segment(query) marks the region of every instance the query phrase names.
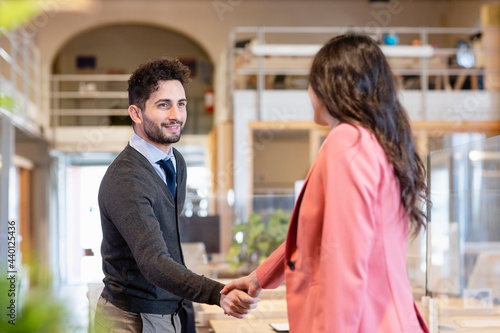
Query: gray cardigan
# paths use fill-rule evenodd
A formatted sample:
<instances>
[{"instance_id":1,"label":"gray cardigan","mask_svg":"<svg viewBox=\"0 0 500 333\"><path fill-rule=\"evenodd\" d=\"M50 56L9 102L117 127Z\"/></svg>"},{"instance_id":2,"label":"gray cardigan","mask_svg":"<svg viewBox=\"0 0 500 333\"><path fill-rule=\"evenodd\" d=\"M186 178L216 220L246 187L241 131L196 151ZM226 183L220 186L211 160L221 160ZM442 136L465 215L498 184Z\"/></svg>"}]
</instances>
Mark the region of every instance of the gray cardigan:
<instances>
[{"instance_id":1,"label":"gray cardigan","mask_svg":"<svg viewBox=\"0 0 500 333\"><path fill-rule=\"evenodd\" d=\"M178 217L183 208L186 192L186 166L182 155L174 149L177 174L177 206L167 187L146 158L132 147L128 145L117 157L109 167L101 183L98 197L103 235L101 250L103 260L104 282L105 286L102 296L116 306L126 311L140 313L169 314L175 312L183 298L197 302L219 305L222 284L191 272L185 267L180 242L178 223Z\"/></svg>"}]
</instances>

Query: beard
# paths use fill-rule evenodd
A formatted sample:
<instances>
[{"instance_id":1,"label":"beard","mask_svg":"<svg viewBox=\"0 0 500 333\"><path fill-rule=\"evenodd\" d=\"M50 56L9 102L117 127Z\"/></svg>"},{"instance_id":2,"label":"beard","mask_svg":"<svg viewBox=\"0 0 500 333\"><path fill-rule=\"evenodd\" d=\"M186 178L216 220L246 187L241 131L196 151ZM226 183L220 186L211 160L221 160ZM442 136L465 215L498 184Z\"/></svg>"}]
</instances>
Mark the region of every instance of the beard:
<instances>
[{"instance_id":1,"label":"beard","mask_svg":"<svg viewBox=\"0 0 500 333\"><path fill-rule=\"evenodd\" d=\"M161 123L160 126L156 124L146 116L145 116L143 112L143 121L144 127L143 125L144 132L150 141L160 144L170 144L178 142L180 139L181 135L184 125L181 121L175 121L168 123ZM178 134L165 134L162 130L166 125L179 124L181 129Z\"/></svg>"}]
</instances>

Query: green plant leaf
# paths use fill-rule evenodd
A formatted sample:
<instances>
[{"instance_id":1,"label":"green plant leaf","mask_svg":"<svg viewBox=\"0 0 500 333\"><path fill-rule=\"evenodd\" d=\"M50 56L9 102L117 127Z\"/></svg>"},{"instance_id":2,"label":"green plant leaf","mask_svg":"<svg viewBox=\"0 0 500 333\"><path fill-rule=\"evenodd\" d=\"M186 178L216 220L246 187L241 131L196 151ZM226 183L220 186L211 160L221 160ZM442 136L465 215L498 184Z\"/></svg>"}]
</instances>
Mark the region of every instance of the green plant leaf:
<instances>
[{"instance_id":1,"label":"green plant leaf","mask_svg":"<svg viewBox=\"0 0 500 333\"><path fill-rule=\"evenodd\" d=\"M233 233L235 235L239 232L244 233L243 242L241 245L233 239L228 256L228 260L230 260L230 270L234 270L244 264L252 268L256 263L260 263L266 258L284 242L286 238L290 216L286 214L281 210L276 210L266 222L260 215L255 212L251 214L246 222L234 226Z\"/></svg>"},{"instance_id":2,"label":"green plant leaf","mask_svg":"<svg viewBox=\"0 0 500 333\"><path fill-rule=\"evenodd\" d=\"M248 232L248 233L250 240L255 240L265 232L266 226L265 227L264 223L261 222L259 223L255 223L253 227Z\"/></svg>"},{"instance_id":3,"label":"green plant leaf","mask_svg":"<svg viewBox=\"0 0 500 333\"><path fill-rule=\"evenodd\" d=\"M12 112L15 108L16 104L13 98L9 96L2 94L0 94L0 107L4 108L7 110Z\"/></svg>"},{"instance_id":4,"label":"green plant leaf","mask_svg":"<svg viewBox=\"0 0 500 333\"><path fill-rule=\"evenodd\" d=\"M0 304L3 310L7 304L12 304L11 300L14 300L15 309L12 310L14 318L6 316L0 321L0 332L5 333L18 332L29 333L62 332L71 331L70 315L67 304L58 298L52 293L51 289L41 285L40 286L32 287L24 293L20 293L19 284L15 288L14 295L9 296L8 292L11 288L9 280L3 278L0 282ZM14 325L8 322L14 319Z\"/></svg>"},{"instance_id":5,"label":"green plant leaf","mask_svg":"<svg viewBox=\"0 0 500 333\"><path fill-rule=\"evenodd\" d=\"M257 244L257 247L260 253L266 255L269 251L271 243L269 242L259 242L261 243Z\"/></svg>"},{"instance_id":6,"label":"green plant leaf","mask_svg":"<svg viewBox=\"0 0 500 333\"><path fill-rule=\"evenodd\" d=\"M236 242L234 242L231 246L227 256L229 260L232 260L241 255L242 249L242 245Z\"/></svg>"},{"instance_id":7,"label":"green plant leaf","mask_svg":"<svg viewBox=\"0 0 500 333\"><path fill-rule=\"evenodd\" d=\"M0 2L0 27L6 28L7 30L11 30L16 28L26 23L34 17L40 10L39 4L37 0L5 0Z\"/></svg>"}]
</instances>

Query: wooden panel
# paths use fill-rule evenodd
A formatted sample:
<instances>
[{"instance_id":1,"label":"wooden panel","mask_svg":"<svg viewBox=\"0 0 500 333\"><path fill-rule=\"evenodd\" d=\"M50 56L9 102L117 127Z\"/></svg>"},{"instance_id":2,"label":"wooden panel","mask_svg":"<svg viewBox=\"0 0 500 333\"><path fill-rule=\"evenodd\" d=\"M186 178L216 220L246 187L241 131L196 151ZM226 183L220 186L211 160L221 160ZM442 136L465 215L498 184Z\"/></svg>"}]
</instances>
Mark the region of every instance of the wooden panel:
<instances>
[{"instance_id":1,"label":"wooden panel","mask_svg":"<svg viewBox=\"0 0 500 333\"><path fill-rule=\"evenodd\" d=\"M485 133L490 136L491 135L496 135L500 134L500 121L458 121L454 122L436 121L413 121L412 126L415 131L424 131L445 134L460 133L475 133L473 132Z\"/></svg>"},{"instance_id":2,"label":"wooden panel","mask_svg":"<svg viewBox=\"0 0 500 333\"><path fill-rule=\"evenodd\" d=\"M256 194L261 191L285 194L290 191L293 191L295 181L301 179L305 179L310 166L309 155L310 157L309 130L282 130L278 131L264 130L253 130L253 140L254 144L253 149L253 184L254 188L253 193Z\"/></svg>"},{"instance_id":3,"label":"wooden panel","mask_svg":"<svg viewBox=\"0 0 500 333\"><path fill-rule=\"evenodd\" d=\"M207 136L208 164L210 171L211 177L212 193L214 196L217 192L217 131L214 127ZM209 210L213 212L215 208L213 200L210 200L210 205Z\"/></svg>"},{"instance_id":4,"label":"wooden panel","mask_svg":"<svg viewBox=\"0 0 500 333\"><path fill-rule=\"evenodd\" d=\"M484 52L485 88L488 90L500 91L500 75L498 71L500 70L500 4L486 4L481 7L481 24L483 28L481 40L481 44Z\"/></svg>"},{"instance_id":5,"label":"wooden panel","mask_svg":"<svg viewBox=\"0 0 500 333\"><path fill-rule=\"evenodd\" d=\"M432 147L430 138L439 138L456 133L484 133L488 137L496 136L500 134L500 121L460 121L454 122L432 121L413 121L412 124L413 134L415 134L417 150L422 157L436 148Z\"/></svg>"},{"instance_id":6,"label":"wooden panel","mask_svg":"<svg viewBox=\"0 0 500 333\"><path fill-rule=\"evenodd\" d=\"M490 3L492 4L486 4L481 6L480 19L481 17L481 23L483 27L500 26L500 4L496 4Z\"/></svg>"},{"instance_id":7,"label":"wooden panel","mask_svg":"<svg viewBox=\"0 0 500 333\"><path fill-rule=\"evenodd\" d=\"M327 126L321 126L311 121L290 121L286 122L282 121L255 121L248 124L248 125L251 130L263 130L267 129L276 130L284 129L291 130L302 130L319 129L323 131L327 131L329 130Z\"/></svg>"},{"instance_id":8,"label":"wooden panel","mask_svg":"<svg viewBox=\"0 0 500 333\"><path fill-rule=\"evenodd\" d=\"M227 122L223 123L217 124L216 128L216 132L214 136L215 149L214 156L216 156L214 167L214 189L216 193L225 192L229 189L233 188L233 126L232 122Z\"/></svg>"},{"instance_id":9,"label":"wooden panel","mask_svg":"<svg viewBox=\"0 0 500 333\"><path fill-rule=\"evenodd\" d=\"M233 159L233 122L225 122L217 124L214 138L216 146L214 154L215 158L215 165L213 181L213 187L216 199L216 203L217 207L216 212L220 218L220 251L223 256L228 252L232 239L232 228L234 219L232 207L228 204L227 197L228 190L233 188L233 176L234 178L233 168L234 164Z\"/></svg>"},{"instance_id":10,"label":"wooden panel","mask_svg":"<svg viewBox=\"0 0 500 333\"><path fill-rule=\"evenodd\" d=\"M22 264L29 264L32 250L32 237L31 228L32 230L31 221L32 221L31 214L31 201L30 192L31 186L31 171L27 169L23 168L19 168L20 186L19 192L20 194L20 208L19 217L20 229L19 231L22 238L20 244L22 256Z\"/></svg>"}]
</instances>

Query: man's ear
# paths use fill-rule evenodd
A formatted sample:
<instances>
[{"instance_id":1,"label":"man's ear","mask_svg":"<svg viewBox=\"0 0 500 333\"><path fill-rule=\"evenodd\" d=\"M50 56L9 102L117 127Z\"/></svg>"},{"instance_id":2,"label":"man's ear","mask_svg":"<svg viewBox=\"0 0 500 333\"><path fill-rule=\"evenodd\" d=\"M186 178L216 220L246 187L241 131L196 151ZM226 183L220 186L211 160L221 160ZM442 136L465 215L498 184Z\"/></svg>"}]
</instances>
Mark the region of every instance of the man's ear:
<instances>
[{"instance_id":1,"label":"man's ear","mask_svg":"<svg viewBox=\"0 0 500 333\"><path fill-rule=\"evenodd\" d=\"M141 110L138 106L134 105L130 105L128 108L128 112L130 117L134 123L138 124L142 124L143 120L142 119L142 114Z\"/></svg>"}]
</instances>

